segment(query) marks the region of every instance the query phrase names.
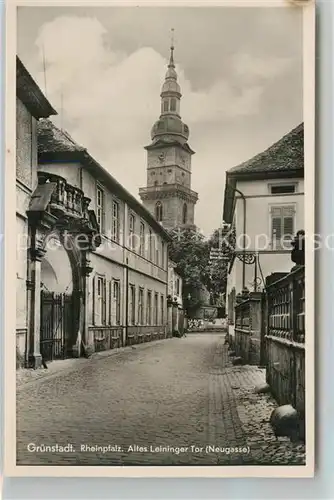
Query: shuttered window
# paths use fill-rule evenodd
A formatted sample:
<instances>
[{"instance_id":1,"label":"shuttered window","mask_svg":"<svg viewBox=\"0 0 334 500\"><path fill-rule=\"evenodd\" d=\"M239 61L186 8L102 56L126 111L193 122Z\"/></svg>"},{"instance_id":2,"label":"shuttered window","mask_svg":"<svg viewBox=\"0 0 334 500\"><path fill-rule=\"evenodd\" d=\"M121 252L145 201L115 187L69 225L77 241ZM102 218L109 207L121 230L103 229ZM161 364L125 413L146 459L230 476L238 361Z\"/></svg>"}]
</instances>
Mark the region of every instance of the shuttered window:
<instances>
[{"instance_id":1,"label":"shuttered window","mask_svg":"<svg viewBox=\"0 0 334 500\"><path fill-rule=\"evenodd\" d=\"M120 214L119 203L115 201L113 201L112 206L112 238L114 241L119 242L120 236Z\"/></svg>"},{"instance_id":2,"label":"shuttered window","mask_svg":"<svg viewBox=\"0 0 334 500\"><path fill-rule=\"evenodd\" d=\"M157 325L158 325L159 317L159 310L158 299L158 295L159 294L155 293L154 302L154 316L155 320L154 324Z\"/></svg>"},{"instance_id":3,"label":"shuttered window","mask_svg":"<svg viewBox=\"0 0 334 500\"><path fill-rule=\"evenodd\" d=\"M109 325L120 325L120 282L117 280L113 280L109 282Z\"/></svg>"},{"instance_id":4,"label":"shuttered window","mask_svg":"<svg viewBox=\"0 0 334 500\"><path fill-rule=\"evenodd\" d=\"M96 209L97 223L99 224L100 232L103 233L105 232L105 210L104 193L103 189L99 187L97 187L96 202Z\"/></svg>"},{"instance_id":5,"label":"shuttered window","mask_svg":"<svg viewBox=\"0 0 334 500\"><path fill-rule=\"evenodd\" d=\"M129 248L133 250L134 250L135 244L134 238L135 228L135 216L132 214L130 214L129 219Z\"/></svg>"},{"instance_id":6,"label":"shuttered window","mask_svg":"<svg viewBox=\"0 0 334 500\"><path fill-rule=\"evenodd\" d=\"M161 325L164 325L164 297L162 294L160 298L161 303L160 307L161 321Z\"/></svg>"},{"instance_id":7,"label":"shuttered window","mask_svg":"<svg viewBox=\"0 0 334 500\"><path fill-rule=\"evenodd\" d=\"M165 246L164 242L162 242L161 247L161 266L164 270L165 266Z\"/></svg>"},{"instance_id":8,"label":"shuttered window","mask_svg":"<svg viewBox=\"0 0 334 500\"><path fill-rule=\"evenodd\" d=\"M151 229L149 231L149 243L148 241L149 247L149 260L152 261L153 259L153 235Z\"/></svg>"},{"instance_id":9,"label":"shuttered window","mask_svg":"<svg viewBox=\"0 0 334 500\"><path fill-rule=\"evenodd\" d=\"M120 282L118 281L114 281L113 284L113 298L115 309L115 321L116 325L119 325L120 323Z\"/></svg>"},{"instance_id":10,"label":"shuttered window","mask_svg":"<svg viewBox=\"0 0 334 500\"><path fill-rule=\"evenodd\" d=\"M112 281L109 281L108 286L108 295L109 300L108 304L109 318L109 325L113 325L114 324L114 320L113 301L113 296Z\"/></svg>"},{"instance_id":11,"label":"shuttered window","mask_svg":"<svg viewBox=\"0 0 334 500\"><path fill-rule=\"evenodd\" d=\"M294 237L295 227L295 210L294 206L283 206L279 207L271 207L271 235L272 241L276 242L281 241L285 239L291 239Z\"/></svg>"},{"instance_id":12,"label":"shuttered window","mask_svg":"<svg viewBox=\"0 0 334 500\"><path fill-rule=\"evenodd\" d=\"M131 325L135 325L135 285L130 285L129 296L129 324Z\"/></svg>"},{"instance_id":13,"label":"shuttered window","mask_svg":"<svg viewBox=\"0 0 334 500\"><path fill-rule=\"evenodd\" d=\"M102 277L97 277L95 281L95 287L96 287L94 300L94 324L98 325L102 325L106 324L106 279Z\"/></svg>"},{"instance_id":14,"label":"shuttered window","mask_svg":"<svg viewBox=\"0 0 334 500\"><path fill-rule=\"evenodd\" d=\"M145 226L143 222L141 222L140 225L140 245L139 252L141 256L144 256L145 254Z\"/></svg>"},{"instance_id":15,"label":"shuttered window","mask_svg":"<svg viewBox=\"0 0 334 500\"><path fill-rule=\"evenodd\" d=\"M152 317L152 295L150 291L148 291L147 294L147 316L146 321L147 325L151 325Z\"/></svg>"},{"instance_id":16,"label":"shuttered window","mask_svg":"<svg viewBox=\"0 0 334 500\"><path fill-rule=\"evenodd\" d=\"M139 325L143 325L144 323L144 291L141 287L139 290L138 301L138 321Z\"/></svg>"}]
</instances>

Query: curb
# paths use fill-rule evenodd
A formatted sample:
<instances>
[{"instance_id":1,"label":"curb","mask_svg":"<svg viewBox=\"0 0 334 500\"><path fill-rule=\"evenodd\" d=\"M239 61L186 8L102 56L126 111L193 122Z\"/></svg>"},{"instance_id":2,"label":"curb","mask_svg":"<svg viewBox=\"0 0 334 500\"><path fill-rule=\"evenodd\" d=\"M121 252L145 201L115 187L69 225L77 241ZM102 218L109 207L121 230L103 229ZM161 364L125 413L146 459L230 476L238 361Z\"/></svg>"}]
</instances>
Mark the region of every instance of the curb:
<instances>
[{"instance_id":1,"label":"curb","mask_svg":"<svg viewBox=\"0 0 334 500\"><path fill-rule=\"evenodd\" d=\"M16 380L16 392L17 394L25 388L34 384L42 380L50 379L58 377L62 375L70 373L75 370L82 366L84 366L88 363L96 361L100 361L116 355L135 350L144 350L154 345L158 345L167 341L176 340L172 338L166 338L153 341L143 344L137 344L133 346L127 346L100 352L94 353L88 358L68 358L73 360L73 365L65 367L51 373L46 370L45 369L45 373L41 371L41 375L34 378L21 383Z\"/></svg>"}]
</instances>

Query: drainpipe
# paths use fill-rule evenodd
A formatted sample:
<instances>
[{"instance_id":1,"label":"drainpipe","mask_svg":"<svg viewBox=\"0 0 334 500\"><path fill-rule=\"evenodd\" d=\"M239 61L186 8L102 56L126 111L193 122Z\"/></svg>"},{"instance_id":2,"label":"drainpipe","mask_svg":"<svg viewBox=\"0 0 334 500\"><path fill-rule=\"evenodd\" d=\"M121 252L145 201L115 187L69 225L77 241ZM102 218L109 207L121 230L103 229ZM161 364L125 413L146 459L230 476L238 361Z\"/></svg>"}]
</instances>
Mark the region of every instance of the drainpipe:
<instances>
[{"instance_id":1,"label":"drainpipe","mask_svg":"<svg viewBox=\"0 0 334 500\"><path fill-rule=\"evenodd\" d=\"M126 263L125 267L126 275L126 281L125 300L125 317L126 315L125 322L125 345L128 345L128 295L129 291L128 274L128 257L126 257Z\"/></svg>"},{"instance_id":2,"label":"drainpipe","mask_svg":"<svg viewBox=\"0 0 334 500\"><path fill-rule=\"evenodd\" d=\"M235 192L239 194L243 201L243 253L243 260L242 265L243 263L242 270L242 289L246 288L245 287L245 269L246 265L245 261L246 245L246 199L244 195L241 191L234 187L233 188L230 184L230 188Z\"/></svg>"}]
</instances>

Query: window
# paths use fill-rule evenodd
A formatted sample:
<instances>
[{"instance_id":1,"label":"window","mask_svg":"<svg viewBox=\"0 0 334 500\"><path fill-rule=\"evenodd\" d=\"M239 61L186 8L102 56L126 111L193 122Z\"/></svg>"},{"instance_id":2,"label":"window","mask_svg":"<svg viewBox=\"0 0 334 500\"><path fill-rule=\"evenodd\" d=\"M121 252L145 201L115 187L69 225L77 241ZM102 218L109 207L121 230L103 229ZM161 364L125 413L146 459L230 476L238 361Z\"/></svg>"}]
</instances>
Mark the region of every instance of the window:
<instances>
[{"instance_id":1,"label":"window","mask_svg":"<svg viewBox=\"0 0 334 500\"><path fill-rule=\"evenodd\" d=\"M162 203L159 201L158 201L155 206L155 217L157 221L161 222L162 220L163 214L162 207Z\"/></svg>"},{"instance_id":2,"label":"window","mask_svg":"<svg viewBox=\"0 0 334 500\"><path fill-rule=\"evenodd\" d=\"M188 204L184 203L182 213L182 223L185 224L187 223L187 205Z\"/></svg>"},{"instance_id":3,"label":"window","mask_svg":"<svg viewBox=\"0 0 334 500\"><path fill-rule=\"evenodd\" d=\"M132 214L130 214L129 219L129 248L133 250L134 248L134 240L135 222L135 216Z\"/></svg>"},{"instance_id":4,"label":"window","mask_svg":"<svg viewBox=\"0 0 334 500\"><path fill-rule=\"evenodd\" d=\"M155 293L154 302L154 317L155 319L154 324L157 325L158 325L159 317L158 298L158 295L159 294Z\"/></svg>"},{"instance_id":5,"label":"window","mask_svg":"<svg viewBox=\"0 0 334 500\"><path fill-rule=\"evenodd\" d=\"M164 268L165 266L165 244L166 243L162 242L161 247L161 267Z\"/></svg>"},{"instance_id":6,"label":"window","mask_svg":"<svg viewBox=\"0 0 334 500\"><path fill-rule=\"evenodd\" d=\"M120 224L120 222L119 203L115 201L113 201L112 206L112 239L117 242L119 242Z\"/></svg>"},{"instance_id":7,"label":"window","mask_svg":"<svg viewBox=\"0 0 334 500\"><path fill-rule=\"evenodd\" d=\"M101 233L103 233L105 229L105 222L104 201L104 191L99 187L97 187L96 209L97 220Z\"/></svg>"},{"instance_id":8,"label":"window","mask_svg":"<svg viewBox=\"0 0 334 500\"><path fill-rule=\"evenodd\" d=\"M175 98L171 98L170 103L170 110L172 111L176 111L176 100Z\"/></svg>"},{"instance_id":9,"label":"window","mask_svg":"<svg viewBox=\"0 0 334 500\"><path fill-rule=\"evenodd\" d=\"M156 265L159 266L160 264L160 259L159 246L159 242L157 242L156 253Z\"/></svg>"},{"instance_id":10,"label":"window","mask_svg":"<svg viewBox=\"0 0 334 500\"><path fill-rule=\"evenodd\" d=\"M152 294L149 290L147 293L147 304L146 317L146 321L147 325L151 325L152 317Z\"/></svg>"},{"instance_id":11,"label":"window","mask_svg":"<svg viewBox=\"0 0 334 500\"><path fill-rule=\"evenodd\" d=\"M106 280L102 277L97 277L96 282L96 289L94 317L94 324L101 325L106 324Z\"/></svg>"},{"instance_id":12,"label":"window","mask_svg":"<svg viewBox=\"0 0 334 500\"><path fill-rule=\"evenodd\" d=\"M180 293L180 280L178 277L176 280L176 293L179 297Z\"/></svg>"},{"instance_id":13,"label":"window","mask_svg":"<svg viewBox=\"0 0 334 500\"><path fill-rule=\"evenodd\" d=\"M271 194L286 194L295 193L296 191L296 185L294 184L283 184L281 185L271 185L270 188Z\"/></svg>"},{"instance_id":14,"label":"window","mask_svg":"<svg viewBox=\"0 0 334 500\"><path fill-rule=\"evenodd\" d=\"M139 290L138 301L138 321L139 325L143 325L144 323L144 291L141 287Z\"/></svg>"},{"instance_id":15,"label":"window","mask_svg":"<svg viewBox=\"0 0 334 500\"><path fill-rule=\"evenodd\" d=\"M283 206L279 207L271 207L271 237L273 242L282 242L282 240L291 239L294 237L295 215L295 210L294 206Z\"/></svg>"},{"instance_id":16,"label":"window","mask_svg":"<svg viewBox=\"0 0 334 500\"><path fill-rule=\"evenodd\" d=\"M144 256L145 252L145 226L143 222L141 222L140 225L140 245L139 252L141 256Z\"/></svg>"},{"instance_id":17,"label":"window","mask_svg":"<svg viewBox=\"0 0 334 500\"><path fill-rule=\"evenodd\" d=\"M119 325L120 323L120 282L116 280L114 280L110 283L109 294L109 323L113 325Z\"/></svg>"},{"instance_id":18,"label":"window","mask_svg":"<svg viewBox=\"0 0 334 500\"><path fill-rule=\"evenodd\" d=\"M135 285L130 285L129 296L129 324L131 325L135 325Z\"/></svg>"},{"instance_id":19,"label":"window","mask_svg":"<svg viewBox=\"0 0 334 500\"><path fill-rule=\"evenodd\" d=\"M149 231L149 260L152 261L153 257L153 237L151 229Z\"/></svg>"},{"instance_id":20,"label":"window","mask_svg":"<svg viewBox=\"0 0 334 500\"><path fill-rule=\"evenodd\" d=\"M165 100L163 104L163 110L164 112L168 112L168 100Z\"/></svg>"},{"instance_id":21,"label":"window","mask_svg":"<svg viewBox=\"0 0 334 500\"><path fill-rule=\"evenodd\" d=\"M164 297L165 296L161 295L160 300L160 307L161 321L161 325L165 324L164 323Z\"/></svg>"}]
</instances>

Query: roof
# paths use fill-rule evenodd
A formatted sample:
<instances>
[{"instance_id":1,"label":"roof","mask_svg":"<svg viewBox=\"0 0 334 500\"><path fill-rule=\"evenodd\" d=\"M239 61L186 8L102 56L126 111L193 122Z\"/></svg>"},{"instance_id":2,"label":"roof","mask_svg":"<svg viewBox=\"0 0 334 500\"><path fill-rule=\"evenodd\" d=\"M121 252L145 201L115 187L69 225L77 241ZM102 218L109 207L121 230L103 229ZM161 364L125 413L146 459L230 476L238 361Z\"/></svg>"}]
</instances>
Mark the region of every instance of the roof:
<instances>
[{"instance_id":1,"label":"roof","mask_svg":"<svg viewBox=\"0 0 334 500\"><path fill-rule=\"evenodd\" d=\"M233 216L235 192L237 181L246 180L278 179L281 178L304 178L304 124L302 123L295 128L271 146L251 159L243 163L228 170L226 176L224 198L223 220L228 223L232 222Z\"/></svg>"},{"instance_id":2,"label":"roof","mask_svg":"<svg viewBox=\"0 0 334 500\"><path fill-rule=\"evenodd\" d=\"M19 58L16 56L16 94L19 100L22 101L29 111L37 120L41 118L47 118L52 115L57 115L57 113L51 105L38 86Z\"/></svg>"},{"instance_id":3,"label":"roof","mask_svg":"<svg viewBox=\"0 0 334 500\"><path fill-rule=\"evenodd\" d=\"M268 172L282 172L300 170L304 168L304 124L302 123L295 128L267 149L249 160L229 169L228 173L232 175L241 174Z\"/></svg>"},{"instance_id":4,"label":"roof","mask_svg":"<svg viewBox=\"0 0 334 500\"><path fill-rule=\"evenodd\" d=\"M150 224L150 226L163 236L166 240L170 241L170 236L160 223L158 223L151 213L130 193L103 167L91 156L85 148L76 143L68 133L58 129L50 120L46 119L38 122L38 160L40 164L52 162L79 162L97 179L120 198L127 202L129 206L145 220Z\"/></svg>"}]
</instances>

